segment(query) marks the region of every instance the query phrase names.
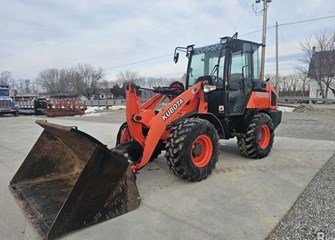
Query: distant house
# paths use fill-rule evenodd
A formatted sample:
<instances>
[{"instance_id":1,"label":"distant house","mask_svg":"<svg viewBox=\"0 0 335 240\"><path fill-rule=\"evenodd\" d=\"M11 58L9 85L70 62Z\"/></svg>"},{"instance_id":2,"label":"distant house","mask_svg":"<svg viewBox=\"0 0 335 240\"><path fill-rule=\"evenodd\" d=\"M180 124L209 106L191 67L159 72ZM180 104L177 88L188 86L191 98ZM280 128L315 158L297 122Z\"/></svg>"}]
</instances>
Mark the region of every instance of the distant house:
<instances>
[{"instance_id":1,"label":"distant house","mask_svg":"<svg viewBox=\"0 0 335 240\"><path fill-rule=\"evenodd\" d=\"M330 81L333 83L329 86L335 90L335 50L331 51L314 52L314 53L311 59L309 67L308 76L310 79L310 98L318 98L322 99L322 92L321 87L324 89L324 93L326 88L326 84L322 82L321 86L316 81L322 79L325 81ZM330 99L335 99L335 95L331 89L329 89L327 94L325 94L325 98Z\"/></svg>"},{"instance_id":2,"label":"distant house","mask_svg":"<svg viewBox=\"0 0 335 240\"><path fill-rule=\"evenodd\" d=\"M91 98L93 100L110 99L114 97L112 95L109 88L98 88L96 92Z\"/></svg>"}]
</instances>

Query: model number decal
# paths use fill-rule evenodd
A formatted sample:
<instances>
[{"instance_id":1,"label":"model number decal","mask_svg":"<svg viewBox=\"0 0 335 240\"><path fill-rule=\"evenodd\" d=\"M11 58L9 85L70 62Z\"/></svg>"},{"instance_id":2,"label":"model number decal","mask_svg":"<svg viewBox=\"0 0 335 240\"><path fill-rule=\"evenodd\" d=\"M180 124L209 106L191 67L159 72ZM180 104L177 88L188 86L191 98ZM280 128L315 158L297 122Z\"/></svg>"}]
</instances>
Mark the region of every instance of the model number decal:
<instances>
[{"instance_id":1,"label":"model number decal","mask_svg":"<svg viewBox=\"0 0 335 240\"><path fill-rule=\"evenodd\" d=\"M181 98L180 98L162 115L162 120L165 121L181 106L184 102L185 101Z\"/></svg>"}]
</instances>

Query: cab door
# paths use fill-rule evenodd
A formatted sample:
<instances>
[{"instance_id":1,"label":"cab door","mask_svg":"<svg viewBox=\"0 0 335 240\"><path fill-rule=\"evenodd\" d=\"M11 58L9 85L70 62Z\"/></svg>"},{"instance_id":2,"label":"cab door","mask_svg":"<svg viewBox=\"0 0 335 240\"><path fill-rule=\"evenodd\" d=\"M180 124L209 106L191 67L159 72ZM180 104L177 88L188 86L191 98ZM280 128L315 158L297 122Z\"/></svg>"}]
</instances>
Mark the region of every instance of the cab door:
<instances>
[{"instance_id":1,"label":"cab door","mask_svg":"<svg viewBox=\"0 0 335 240\"><path fill-rule=\"evenodd\" d=\"M242 115L244 111L248 99L252 89L252 81L254 78L254 72L253 59L254 55L259 53L253 49L252 44L248 43L242 43L242 48L236 49L232 48L232 54L230 71L229 76L228 100L229 108L229 115Z\"/></svg>"}]
</instances>

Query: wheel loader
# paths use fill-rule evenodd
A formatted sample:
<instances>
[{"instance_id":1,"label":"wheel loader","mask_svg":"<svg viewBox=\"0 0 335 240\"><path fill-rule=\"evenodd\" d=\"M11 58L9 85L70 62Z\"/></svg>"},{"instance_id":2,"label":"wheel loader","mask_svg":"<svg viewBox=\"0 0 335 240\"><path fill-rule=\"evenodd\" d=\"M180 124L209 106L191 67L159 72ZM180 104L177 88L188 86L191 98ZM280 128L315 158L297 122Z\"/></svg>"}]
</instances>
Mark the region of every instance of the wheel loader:
<instances>
[{"instance_id":1,"label":"wheel loader","mask_svg":"<svg viewBox=\"0 0 335 240\"><path fill-rule=\"evenodd\" d=\"M235 36L220 38L220 43L198 48L193 45L175 48L174 60L177 64L179 53L184 53L188 59L186 83L176 82L167 87L158 87L151 89L154 93L153 97L142 104L138 94L142 87L130 83L126 87L126 121L118 131L115 148L109 149L102 143L74 127L66 127L40 120L36 121L44 130L10 183L10 189L30 220L44 238L53 239L74 230L113 218L138 208L141 201L135 181L135 174L152 161L164 150L167 163L172 172L177 176L190 181L199 181L209 177L218 160L220 139L237 138L237 145L242 155L254 159L264 158L270 153L274 139L274 131L281 121L281 112L277 108L277 94L270 83L259 78L259 44L239 39Z\"/></svg>"}]
</instances>

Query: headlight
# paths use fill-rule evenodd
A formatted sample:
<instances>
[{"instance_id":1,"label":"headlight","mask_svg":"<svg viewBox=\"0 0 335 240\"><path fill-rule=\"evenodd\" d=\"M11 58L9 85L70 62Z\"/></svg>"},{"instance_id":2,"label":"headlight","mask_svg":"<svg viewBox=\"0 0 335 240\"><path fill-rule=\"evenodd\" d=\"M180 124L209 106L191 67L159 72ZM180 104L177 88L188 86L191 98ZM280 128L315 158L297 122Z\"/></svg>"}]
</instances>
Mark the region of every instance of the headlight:
<instances>
[{"instance_id":1,"label":"headlight","mask_svg":"<svg viewBox=\"0 0 335 240\"><path fill-rule=\"evenodd\" d=\"M194 45L191 45L187 46L187 52L192 52L194 48Z\"/></svg>"},{"instance_id":2,"label":"headlight","mask_svg":"<svg viewBox=\"0 0 335 240\"><path fill-rule=\"evenodd\" d=\"M222 44L226 44L228 41L228 37L224 37L220 39L220 43Z\"/></svg>"},{"instance_id":3,"label":"headlight","mask_svg":"<svg viewBox=\"0 0 335 240\"><path fill-rule=\"evenodd\" d=\"M216 90L216 86L212 85L204 85L203 87L203 91L206 93L208 93L212 91Z\"/></svg>"}]
</instances>

